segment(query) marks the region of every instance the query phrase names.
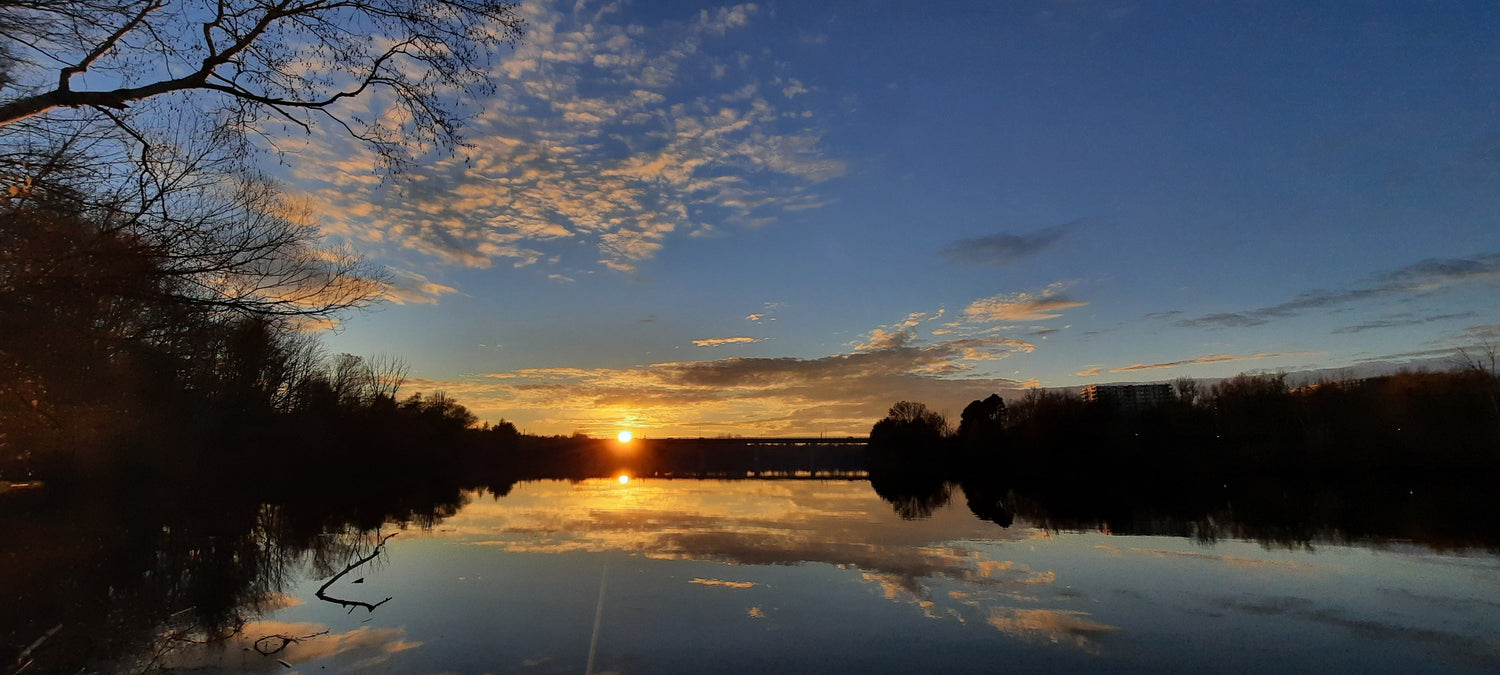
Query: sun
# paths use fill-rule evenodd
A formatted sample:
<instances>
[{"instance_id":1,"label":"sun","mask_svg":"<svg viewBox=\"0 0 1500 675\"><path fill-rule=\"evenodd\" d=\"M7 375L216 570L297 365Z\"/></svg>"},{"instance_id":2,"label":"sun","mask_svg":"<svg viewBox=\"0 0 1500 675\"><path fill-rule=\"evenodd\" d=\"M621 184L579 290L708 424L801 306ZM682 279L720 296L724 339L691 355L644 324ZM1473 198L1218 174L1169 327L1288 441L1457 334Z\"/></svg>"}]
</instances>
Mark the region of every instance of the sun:
<instances>
[{"instance_id":1,"label":"sun","mask_svg":"<svg viewBox=\"0 0 1500 675\"><path fill-rule=\"evenodd\" d=\"M633 437L633 432L626 430L620 431L617 435L617 440L622 443L628 443L632 441Z\"/></svg>"}]
</instances>

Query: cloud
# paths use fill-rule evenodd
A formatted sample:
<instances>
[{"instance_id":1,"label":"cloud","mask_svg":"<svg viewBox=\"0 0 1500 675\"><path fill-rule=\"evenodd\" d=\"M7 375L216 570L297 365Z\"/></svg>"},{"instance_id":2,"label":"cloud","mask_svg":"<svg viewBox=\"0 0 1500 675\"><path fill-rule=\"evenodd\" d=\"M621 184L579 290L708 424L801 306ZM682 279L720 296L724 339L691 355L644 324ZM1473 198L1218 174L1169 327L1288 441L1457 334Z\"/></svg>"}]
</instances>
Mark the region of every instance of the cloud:
<instances>
[{"instance_id":1,"label":"cloud","mask_svg":"<svg viewBox=\"0 0 1500 675\"><path fill-rule=\"evenodd\" d=\"M776 321L775 312L785 306L785 303L779 302L765 302L761 311L755 312L746 315L746 320L757 323L761 323L767 321Z\"/></svg>"},{"instance_id":2,"label":"cloud","mask_svg":"<svg viewBox=\"0 0 1500 675\"><path fill-rule=\"evenodd\" d=\"M742 571L741 580L693 576L689 583L756 593L765 582L750 565L822 564L844 576L867 584L873 596L912 607L930 619L986 623L1014 638L1088 648L1088 641L1116 629L1076 609L1082 592L1059 587L1059 572L996 556L1005 546L974 546L971 542L1019 541L1038 532L1026 527L998 529L954 505L933 512L931 519L916 523L899 520L889 505L860 482L734 481L724 482L632 481L628 488L608 479L576 482L548 481L520 484L501 503L477 499L445 522L441 536L515 552L616 552L656 559L717 562ZM1069 607L1048 608L1042 595ZM1004 606L1019 601L1027 607Z\"/></svg>"},{"instance_id":3,"label":"cloud","mask_svg":"<svg viewBox=\"0 0 1500 675\"><path fill-rule=\"evenodd\" d=\"M1276 568L1292 570L1306 570L1314 567L1315 565L1303 562L1258 558L1248 558L1238 556L1167 550L1163 549L1150 549L1131 547L1130 552L1149 555L1161 558L1179 558L1206 561L1236 567L1267 568Z\"/></svg>"},{"instance_id":4,"label":"cloud","mask_svg":"<svg viewBox=\"0 0 1500 675\"><path fill-rule=\"evenodd\" d=\"M920 312L910 313L905 319L892 325L875 328L863 342L850 343L856 351L868 351L903 347L917 341L916 329L922 322L942 318L947 310L941 309L934 313Z\"/></svg>"},{"instance_id":5,"label":"cloud","mask_svg":"<svg viewBox=\"0 0 1500 675\"><path fill-rule=\"evenodd\" d=\"M1055 282L1038 291L998 295L974 301L964 311L964 316L971 320L985 322L1026 321L1040 321L1059 317L1063 311L1087 305L1085 301L1072 300L1063 295L1068 285L1063 282Z\"/></svg>"},{"instance_id":6,"label":"cloud","mask_svg":"<svg viewBox=\"0 0 1500 675\"><path fill-rule=\"evenodd\" d=\"M1127 366L1109 369L1109 372L1114 373L1173 368L1181 366L1228 362L1235 361L1267 359L1314 355L1318 352L1306 351L1294 351L1277 353L1259 353L1247 355L1240 355L1224 353L1207 355L1176 361L1147 364L1137 363Z\"/></svg>"},{"instance_id":7,"label":"cloud","mask_svg":"<svg viewBox=\"0 0 1500 675\"><path fill-rule=\"evenodd\" d=\"M454 287L432 281L422 274L405 270L389 269L391 276L380 293L381 298L403 305L412 303L425 304L436 303L441 295L457 292Z\"/></svg>"},{"instance_id":8,"label":"cloud","mask_svg":"<svg viewBox=\"0 0 1500 675\"><path fill-rule=\"evenodd\" d=\"M1096 367L1090 367L1079 371L1075 373L1075 376L1085 377L1099 375L1101 372L1101 367L1094 366Z\"/></svg>"},{"instance_id":9,"label":"cloud","mask_svg":"<svg viewBox=\"0 0 1500 675\"><path fill-rule=\"evenodd\" d=\"M1491 341L1500 340L1500 325L1480 325L1469 327L1463 330L1459 337L1462 339L1480 341Z\"/></svg>"},{"instance_id":10,"label":"cloud","mask_svg":"<svg viewBox=\"0 0 1500 675\"><path fill-rule=\"evenodd\" d=\"M1117 626L1103 624L1091 619L1087 612L1072 610L998 608L993 610L989 620L990 625L1009 635L1025 639L1038 639L1048 642L1056 642L1065 638L1082 648L1090 637L1120 630Z\"/></svg>"},{"instance_id":11,"label":"cloud","mask_svg":"<svg viewBox=\"0 0 1500 675\"><path fill-rule=\"evenodd\" d=\"M595 480L578 483L546 482L519 485L501 504L477 500L444 523L444 536L510 551L543 552L623 552L655 559L710 561L738 565L820 563L858 571L858 578L876 585L883 597L901 602L930 598L929 582L967 589L964 599L988 599L1002 593L1032 592L1056 584L1057 573L1014 561L995 559L994 547L971 547L962 541L1015 539L1027 536L1025 530L999 530L956 507L943 510L918 525L899 520L890 506L858 481L811 484L749 482L674 484L669 490L647 479L623 488L613 481ZM689 583L726 589L751 590L764 582L695 577ZM620 502L627 490L630 504Z\"/></svg>"},{"instance_id":12,"label":"cloud","mask_svg":"<svg viewBox=\"0 0 1500 675\"><path fill-rule=\"evenodd\" d=\"M829 434L863 434L897 399L923 400L938 410L959 409L970 401L1020 384L1014 380L978 374L974 364L1035 348L1027 341L998 337L981 337L885 348L814 358L745 358L659 363L628 368L535 368L470 376L455 380L410 380L406 391L447 391L486 420L508 419L535 433L608 432L623 422L662 435L714 435L725 431L755 435Z\"/></svg>"},{"instance_id":13,"label":"cloud","mask_svg":"<svg viewBox=\"0 0 1500 675\"><path fill-rule=\"evenodd\" d=\"M717 586L735 589L748 589L758 585L754 582L744 581L731 581L716 579L708 579L696 577L688 583L709 586Z\"/></svg>"},{"instance_id":14,"label":"cloud","mask_svg":"<svg viewBox=\"0 0 1500 675\"><path fill-rule=\"evenodd\" d=\"M958 240L943 248L939 255L961 264L1003 267L1035 254L1053 245L1072 228L1072 224L1047 227L1026 234L999 233L985 237Z\"/></svg>"},{"instance_id":15,"label":"cloud","mask_svg":"<svg viewBox=\"0 0 1500 675\"><path fill-rule=\"evenodd\" d=\"M765 341L768 338L755 338L747 336L736 336L734 337L712 338L695 339L691 341L695 346L706 347L722 346L732 344L745 344Z\"/></svg>"},{"instance_id":16,"label":"cloud","mask_svg":"<svg viewBox=\"0 0 1500 675\"><path fill-rule=\"evenodd\" d=\"M1398 316L1372 320L1353 325L1336 328L1330 332L1334 334L1352 334L1371 330L1395 327L1419 325L1436 322L1459 319L1470 319L1477 316L1477 312L1466 312L1420 317Z\"/></svg>"},{"instance_id":17,"label":"cloud","mask_svg":"<svg viewBox=\"0 0 1500 675\"><path fill-rule=\"evenodd\" d=\"M1274 319L1294 317L1310 310L1374 300L1400 295L1413 295L1437 292L1460 284L1478 281L1500 281L1500 253L1487 253L1464 258L1427 259L1405 267L1376 275L1373 283L1360 287L1341 290L1314 290L1301 293L1282 303L1238 312L1213 313L1195 318L1176 321L1173 325L1181 327L1200 327L1219 328L1262 326Z\"/></svg>"},{"instance_id":18,"label":"cloud","mask_svg":"<svg viewBox=\"0 0 1500 675\"><path fill-rule=\"evenodd\" d=\"M326 130L286 142L283 151L299 160L290 169L321 217L325 233L368 250L413 251L441 264L466 266L595 265L626 272L654 256L674 237L766 222L785 212L826 203L815 185L845 172L843 162L824 156L818 129L805 120L787 122L776 106L781 95L762 96L752 63L725 69L723 79L712 79L709 65L724 57L717 42L755 21L762 9L751 3L702 11L681 21L625 26L608 13L584 5L546 1L520 5L529 25L527 41L496 66L497 91L465 129L470 147L414 168L398 182L382 183L372 174L376 159L368 149ZM356 102L362 114L379 114L384 99L373 95ZM591 260L567 260L589 250Z\"/></svg>"}]
</instances>

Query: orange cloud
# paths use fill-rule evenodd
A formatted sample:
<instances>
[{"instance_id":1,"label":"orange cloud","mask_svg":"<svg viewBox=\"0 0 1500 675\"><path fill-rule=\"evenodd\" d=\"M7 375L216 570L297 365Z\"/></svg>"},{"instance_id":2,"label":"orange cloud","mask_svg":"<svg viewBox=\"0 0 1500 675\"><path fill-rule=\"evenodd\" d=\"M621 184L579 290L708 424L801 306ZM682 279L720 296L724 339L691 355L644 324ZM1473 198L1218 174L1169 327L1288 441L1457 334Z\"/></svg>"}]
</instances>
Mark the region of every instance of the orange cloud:
<instances>
[{"instance_id":1,"label":"orange cloud","mask_svg":"<svg viewBox=\"0 0 1500 675\"><path fill-rule=\"evenodd\" d=\"M1207 355L1176 361L1147 364L1137 363L1123 367L1110 369L1110 373L1125 372L1172 368L1182 366L1249 360L1254 360L1312 355L1317 352L1305 351L1274 353L1258 353L1246 355L1240 355L1224 353Z\"/></svg>"},{"instance_id":2,"label":"orange cloud","mask_svg":"<svg viewBox=\"0 0 1500 675\"><path fill-rule=\"evenodd\" d=\"M1045 320L1059 317L1063 311L1087 305L1087 302L1069 299L1062 295L1068 285L1062 282L1056 282L1038 291L998 295L974 301L964 311L965 317L973 321L990 322L1016 321L1020 322Z\"/></svg>"},{"instance_id":3,"label":"orange cloud","mask_svg":"<svg viewBox=\"0 0 1500 675\"><path fill-rule=\"evenodd\" d=\"M257 621L245 624L241 630L226 641L201 643L189 642L170 654L163 665L164 669L202 670L275 673L287 668L281 662L294 665L323 660L345 669L364 669L380 665L396 653L420 647L422 643L405 640L405 628L374 628L366 626L342 633L331 632L324 624L305 622ZM254 650L254 643L262 637L277 635L302 638L288 643L282 651L264 657Z\"/></svg>"},{"instance_id":4,"label":"orange cloud","mask_svg":"<svg viewBox=\"0 0 1500 675\"><path fill-rule=\"evenodd\" d=\"M608 13L586 5L527 3L520 7L528 22L527 40L496 66L497 92L465 130L470 149L413 169L400 185L370 180L377 156L327 129L283 143L297 184L307 186L326 233L369 247L393 247L422 253L444 264L470 266L552 264L564 241L590 244L604 268L627 272L658 254L673 236L693 236L726 224L755 225L788 211L815 208L829 201L810 188L845 172L844 163L826 156L816 126L807 123L792 131L784 125L777 94L763 95L744 69L724 69L724 79L694 82L703 97L683 97L681 81L697 74L683 66L711 60L708 47L763 15L753 4L700 13L685 25L622 25ZM380 96L368 96L347 105L368 107L358 113L369 118L382 115ZM671 41L652 39L656 31L674 33ZM756 177L775 175L774 188Z\"/></svg>"},{"instance_id":5,"label":"orange cloud","mask_svg":"<svg viewBox=\"0 0 1500 675\"><path fill-rule=\"evenodd\" d=\"M689 581L689 583L710 586L716 586L725 587L733 589L747 589L752 588L758 584L753 582L729 581L717 579L707 579L699 577Z\"/></svg>"},{"instance_id":6,"label":"orange cloud","mask_svg":"<svg viewBox=\"0 0 1500 675\"><path fill-rule=\"evenodd\" d=\"M976 363L1036 349L1031 343L1010 338L982 337L853 352L811 359L741 357L701 361L666 362L628 368L536 368L476 375L454 380L408 380L406 391L444 391L456 397L484 420L508 419L527 432L612 434L623 423L655 435L710 436L728 433L751 435L845 434L862 436L897 400L920 400L937 410L955 413L972 401L1022 384L1012 379L976 374Z\"/></svg>"},{"instance_id":7,"label":"orange cloud","mask_svg":"<svg viewBox=\"0 0 1500 675\"><path fill-rule=\"evenodd\" d=\"M755 338L747 336L737 336L733 337L695 339L691 341L695 346L706 347L720 346L734 344L746 344L760 342L766 340L766 338Z\"/></svg>"},{"instance_id":8,"label":"orange cloud","mask_svg":"<svg viewBox=\"0 0 1500 675\"><path fill-rule=\"evenodd\" d=\"M456 292L456 288L429 280L426 276L412 271L389 269L391 277L382 290L380 296L397 304L408 304L412 303L427 304L435 304L440 296Z\"/></svg>"}]
</instances>

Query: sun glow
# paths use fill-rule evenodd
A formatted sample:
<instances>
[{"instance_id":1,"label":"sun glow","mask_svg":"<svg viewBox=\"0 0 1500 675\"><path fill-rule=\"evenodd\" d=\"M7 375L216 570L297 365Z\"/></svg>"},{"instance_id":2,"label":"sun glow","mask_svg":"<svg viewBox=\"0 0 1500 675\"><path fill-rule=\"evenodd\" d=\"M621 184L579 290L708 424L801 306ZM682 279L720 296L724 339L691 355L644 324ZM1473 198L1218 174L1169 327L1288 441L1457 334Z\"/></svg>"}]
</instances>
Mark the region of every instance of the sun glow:
<instances>
[{"instance_id":1,"label":"sun glow","mask_svg":"<svg viewBox=\"0 0 1500 675\"><path fill-rule=\"evenodd\" d=\"M628 484L630 481L630 476L627 474L621 474L618 478L618 482L622 485Z\"/></svg>"},{"instance_id":2,"label":"sun glow","mask_svg":"<svg viewBox=\"0 0 1500 675\"><path fill-rule=\"evenodd\" d=\"M626 430L625 431L621 431L617 434L617 438L619 442L623 443L627 443L631 442L633 438L633 432Z\"/></svg>"}]
</instances>

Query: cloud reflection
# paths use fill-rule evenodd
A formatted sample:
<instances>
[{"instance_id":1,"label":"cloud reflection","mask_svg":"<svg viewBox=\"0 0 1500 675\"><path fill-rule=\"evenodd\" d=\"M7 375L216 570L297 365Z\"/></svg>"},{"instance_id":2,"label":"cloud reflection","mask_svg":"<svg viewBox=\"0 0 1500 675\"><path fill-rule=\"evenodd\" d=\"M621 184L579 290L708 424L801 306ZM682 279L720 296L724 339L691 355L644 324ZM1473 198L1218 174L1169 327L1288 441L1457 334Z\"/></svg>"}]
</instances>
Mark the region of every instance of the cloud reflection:
<instances>
[{"instance_id":1,"label":"cloud reflection","mask_svg":"<svg viewBox=\"0 0 1500 675\"><path fill-rule=\"evenodd\" d=\"M912 606L928 619L986 623L1013 637L1088 649L1091 639L1117 628L1096 622L1084 612L1047 608L1041 596L1062 595L1062 591L1042 592L1058 583L1058 573L995 557L994 541L1025 541L1034 536L1027 528L1001 529L958 509L939 509L931 519L917 523L899 520L864 482L633 481L628 489L604 479L573 483L524 483L499 502L478 499L444 524L444 534L468 543L524 554L627 553L654 559L708 561L737 565L824 564L855 571L859 580L872 586L880 598ZM687 583L736 590L754 589L760 583L736 574L738 578L694 577Z\"/></svg>"},{"instance_id":2,"label":"cloud reflection","mask_svg":"<svg viewBox=\"0 0 1500 675\"><path fill-rule=\"evenodd\" d=\"M374 669L386 663L394 654L419 647L422 643L407 640L405 628L376 628L365 626L346 632L330 632L325 624L307 622L257 621L246 624L240 632L223 642L202 643L186 643L162 662L163 669L203 670L270 673L283 672L289 667L323 661L342 670ZM273 651L280 642L275 636L296 638L279 651ZM262 650L274 652L264 656L255 649L256 641L271 638L273 643L262 642Z\"/></svg>"}]
</instances>

